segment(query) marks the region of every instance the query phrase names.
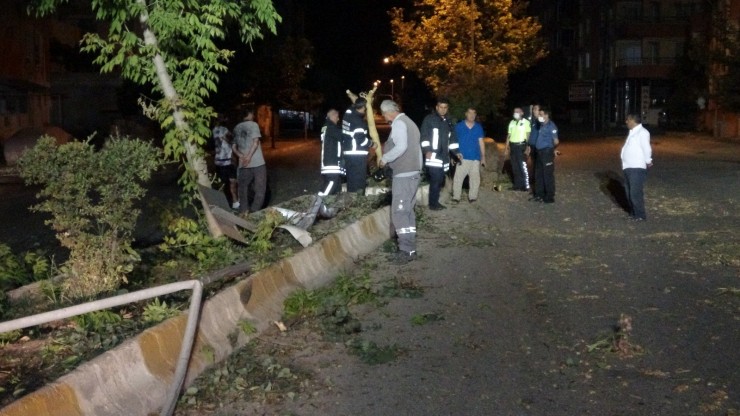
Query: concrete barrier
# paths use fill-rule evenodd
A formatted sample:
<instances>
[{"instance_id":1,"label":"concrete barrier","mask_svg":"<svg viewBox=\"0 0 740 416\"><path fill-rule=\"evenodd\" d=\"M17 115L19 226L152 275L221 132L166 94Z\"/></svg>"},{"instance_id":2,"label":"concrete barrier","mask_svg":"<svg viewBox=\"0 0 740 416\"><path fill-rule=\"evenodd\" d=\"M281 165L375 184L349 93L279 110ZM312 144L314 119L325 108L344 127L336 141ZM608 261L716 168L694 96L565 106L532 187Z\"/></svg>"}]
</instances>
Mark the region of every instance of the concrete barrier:
<instances>
[{"instance_id":1,"label":"concrete barrier","mask_svg":"<svg viewBox=\"0 0 740 416\"><path fill-rule=\"evenodd\" d=\"M342 270L350 267L359 256L370 253L389 238L390 220L389 207L385 207L339 231L324 238L293 256L282 260L225 289L205 302L185 383L186 387L207 368L223 360L281 317L285 298L298 289L315 289L328 283ZM148 415L158 412L164 404L168 387L173 377L187 318L185 312L143 332L139 335L86 363L54 382L17 400L0 410L0 416L123 416ZM239 322L247 320L258 330L256 334L247 335L240 328Z\"/></svg>"}]
</instances>

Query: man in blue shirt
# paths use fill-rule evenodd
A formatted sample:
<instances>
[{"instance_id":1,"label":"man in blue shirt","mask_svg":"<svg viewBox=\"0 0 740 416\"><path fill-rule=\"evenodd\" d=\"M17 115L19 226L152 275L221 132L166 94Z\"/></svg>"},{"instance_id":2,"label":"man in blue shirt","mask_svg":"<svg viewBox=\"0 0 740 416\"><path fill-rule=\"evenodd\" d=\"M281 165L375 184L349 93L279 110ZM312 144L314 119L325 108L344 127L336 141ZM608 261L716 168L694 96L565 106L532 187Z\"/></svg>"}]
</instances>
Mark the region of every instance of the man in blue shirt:
<instances>
[{"instance_id":1,"label":"man in blue shirt","mask_svg":"<svg viewBox=\"0 0 740 416\"><path fill-rule=\"evenodd\" d=\"M468 198L471 203L477 200L480 184L480 167L485 165L485 157L484 132L482 126L474 120L476 120L477 112L473 107L469 107L466 111L465 116L465 120L459 122L455 127L455 131L458 141L460 154L462 155L462 160L460 164L456 169L453 181L453 203L459 203L461 198L462 188L465 177L469 177L469 187Z\"/></svg>"},{"instance_id":2,"label":"man in blue shirt","mask_svg":"<svg viewBox=\"0 0 740 416\"><path fill-rule=\"evenodd\" d=\"M555 148L559 143L557 126L550 119L551 111L543 106L540 110L538 120L540 124L539 132L536 141L536 149L535 184L535 193L532 200L536 202L554 203L555 189L554 167L555 153Z\"/></svg>"}]
</instances>

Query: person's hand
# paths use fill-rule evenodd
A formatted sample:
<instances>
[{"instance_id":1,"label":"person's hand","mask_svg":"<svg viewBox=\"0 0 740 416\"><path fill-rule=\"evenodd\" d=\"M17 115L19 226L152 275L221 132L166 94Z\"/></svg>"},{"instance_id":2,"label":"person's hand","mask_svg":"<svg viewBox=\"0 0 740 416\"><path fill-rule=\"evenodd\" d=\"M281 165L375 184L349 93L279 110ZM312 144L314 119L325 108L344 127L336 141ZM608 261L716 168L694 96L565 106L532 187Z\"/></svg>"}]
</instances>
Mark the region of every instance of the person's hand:
<instances>
[{"instance_id":1,"label":"person's hand","mask_svg":"<svg viewBox=\"0 0 740 416\"><path fill-rule=\"evenodd\" d=\"M431 154L433 153L429 152L426 152L425 155L425 159L427 159L427 160L431 159Z\"/></svg>"},{"instance_id":2,"label":"person's hand","mask_svg":"<svg viewBox=\"0 0 740 416\"><path fill-rule=\"evenodd\" d=\"M386 164L382 159L381 160L380 158L378 163L379 167L383 168Z\"/></svg>"},{"instance_id":3,"label":"person's hand","mask_svg":"<svg viewBox=\"0 0 740 416\"><path fill-rule=\"evenodd\" d=\"M652 161L651 163L648 163L647 166L649 168L651 168L653 165Z\"/></svg>"}]
</instances>

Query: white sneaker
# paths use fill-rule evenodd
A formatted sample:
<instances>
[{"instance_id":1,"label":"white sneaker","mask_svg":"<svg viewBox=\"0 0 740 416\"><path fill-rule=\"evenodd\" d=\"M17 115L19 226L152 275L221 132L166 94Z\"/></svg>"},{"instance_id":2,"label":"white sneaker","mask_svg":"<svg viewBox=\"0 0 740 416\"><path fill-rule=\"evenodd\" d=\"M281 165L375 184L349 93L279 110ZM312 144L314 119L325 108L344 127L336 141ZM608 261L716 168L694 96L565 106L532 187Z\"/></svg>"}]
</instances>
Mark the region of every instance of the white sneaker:
<instances>
[{"instance_id":1,"label":"white sneaker","mask_svg":"<svg viewBox=\"0 0 740 416\"><path fill-rule=\"evenodd\" d=\"M240 208L240 202L238 201L234 202L233 201L232 208L232 209L236 210Z\"/></svg>"}]
</instances>

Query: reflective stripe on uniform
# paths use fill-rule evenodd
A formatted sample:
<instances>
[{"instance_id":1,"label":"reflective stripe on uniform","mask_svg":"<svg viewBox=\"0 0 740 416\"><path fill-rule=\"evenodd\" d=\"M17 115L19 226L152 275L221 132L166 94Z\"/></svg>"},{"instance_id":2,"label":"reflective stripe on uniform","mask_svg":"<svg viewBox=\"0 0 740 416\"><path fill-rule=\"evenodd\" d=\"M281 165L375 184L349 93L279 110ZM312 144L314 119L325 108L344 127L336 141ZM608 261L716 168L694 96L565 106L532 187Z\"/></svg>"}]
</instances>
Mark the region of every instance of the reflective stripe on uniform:
<instances>
[{"instance_id":1,"label":"reflective stripe on uniform","mask_svg":"<svg viewBox=\"0 0 740 416\"><path fill-rule=\"evenodd\" d=\"M416 233L416 227L404 227L406 228L402 228L396 229L396 233L400 235L405 234L409 234Z\"/></svg>"},{"instance_id":2,"label":"reflective stripe on uniform","mask_svg":"<svg viewBox=\"0 0 740 416\"><path fill-rule=\"evenodd\" d=\"M342 169L338 166L326 166L321 169L321 173L324 174L342 174L344 173Z\"/></svg>"},{"instance_id":3,"label":"reflective stripe on uniform","mask_svg":"<svg viewBox=\"0 0 740 416\"><path fill-rule=\"evenodd\" d=\"M328 195L334 184L334 181L329 181L325 190L323 191L318 193L319 196L323 197Z\"/></svg>"}]
</instances>

